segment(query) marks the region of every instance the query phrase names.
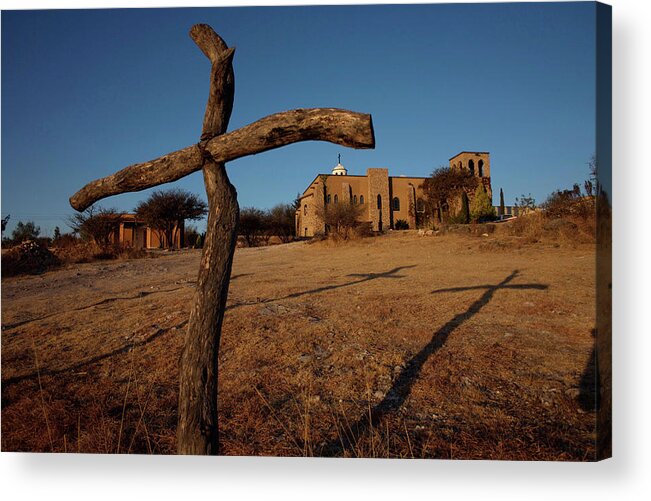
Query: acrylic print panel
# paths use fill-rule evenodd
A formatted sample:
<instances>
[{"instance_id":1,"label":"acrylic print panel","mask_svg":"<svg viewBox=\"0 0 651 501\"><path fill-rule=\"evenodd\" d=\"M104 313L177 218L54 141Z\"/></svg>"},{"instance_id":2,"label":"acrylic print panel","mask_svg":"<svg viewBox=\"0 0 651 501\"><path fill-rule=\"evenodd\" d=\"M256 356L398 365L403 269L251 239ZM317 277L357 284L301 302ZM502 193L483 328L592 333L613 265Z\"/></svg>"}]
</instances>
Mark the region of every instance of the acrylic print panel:
<instances>
[{"instance_id":1,"label":"acrylic print panel","mask_svg":"<svg viewBox=\"0 0 651 501\"><path fill-rule=\"evenodd\" d=\"M610 457L611 13L606 4L570 3L37 11L4 11L2 17L3 74L2 445L3 451L55 452L590 461Z\"/></svg>"}]
</instances>

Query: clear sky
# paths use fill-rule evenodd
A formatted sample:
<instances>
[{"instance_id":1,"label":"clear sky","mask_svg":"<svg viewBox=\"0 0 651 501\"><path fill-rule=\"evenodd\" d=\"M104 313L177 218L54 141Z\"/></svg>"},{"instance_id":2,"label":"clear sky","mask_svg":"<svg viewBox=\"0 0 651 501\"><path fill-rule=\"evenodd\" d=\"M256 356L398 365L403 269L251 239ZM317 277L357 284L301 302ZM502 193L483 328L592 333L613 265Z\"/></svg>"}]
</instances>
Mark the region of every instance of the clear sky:
<instances>
[{"instance_id":1,"label":"clear sky","mask_svg":"<svg viewBox=\"0 0 651 501\"><path fill-rule=\"evenodd\" d=\"M301 143L228 163L228 173L238 192L240 205L267 208L281 202L291 202L318 173L330 173L339 153L350 174L364 174L367 167L388 167L391 175L426 176L461 150L490 151L494 204L502 187L507 205L522 194L531 193L539 203L554 189L568 187L587 178L587 162L595 150L595 5L589 3L461 4L382 6L24 11L2 11L2 216L11 214L9 233L17 221L33 220L50 236L56 225L67 231L66 218L73 213L67 199L85 183L134 163L146 161L198 141L208 91L209 63L187 34L194 23L208 23L235 48L235 103L229 131L269 114L299 107L339 107L373 114L376 150L353 150L322 142ZM98 205L129 211L150 193L146 191L107 198ZM200 172L165 187L177 186L206 197Z\"/></svg>"}]
</instances>

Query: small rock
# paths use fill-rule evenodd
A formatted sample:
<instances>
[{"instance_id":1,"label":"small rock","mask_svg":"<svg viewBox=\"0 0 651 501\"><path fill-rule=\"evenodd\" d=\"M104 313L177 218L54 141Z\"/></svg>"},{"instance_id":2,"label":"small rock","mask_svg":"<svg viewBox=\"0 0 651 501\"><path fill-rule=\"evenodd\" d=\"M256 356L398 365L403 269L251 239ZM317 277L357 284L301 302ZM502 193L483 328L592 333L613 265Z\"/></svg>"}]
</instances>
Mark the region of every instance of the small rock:
<instances>
[{"instance_id":1,"label":"small rock","mask_svg":"<svg viewBox=\"0 0 651 501\"><path fill-rule=\"evenodd\" d=\"M373 395L375 399L382 399L384 397L384 393L381 391L375 391Z\"/></svg>"},{"instance_id":2,"label":"small rock","mask_svg":"<svg viewBox=\"0 0 651 501\"><path fill-rule=\"evenodd\" d=\"M303 354L298 357L299 362L304 363L310 362L311 361L313 357L311 355L307 354Z\"/></svg>"}]
</instances>

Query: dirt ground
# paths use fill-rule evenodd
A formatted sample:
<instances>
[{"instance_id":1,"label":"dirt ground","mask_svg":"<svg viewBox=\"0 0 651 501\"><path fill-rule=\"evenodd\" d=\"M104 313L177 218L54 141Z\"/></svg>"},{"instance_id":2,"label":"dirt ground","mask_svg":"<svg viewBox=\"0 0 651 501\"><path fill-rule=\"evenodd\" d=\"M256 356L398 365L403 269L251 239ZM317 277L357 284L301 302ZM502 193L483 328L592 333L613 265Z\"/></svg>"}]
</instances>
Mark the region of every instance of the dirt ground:
<instances>
[{"instance_id":1,"label":"dirt ground","mask_svg":"<svg viewBox=\"0 0 651 501\"><path fill-rule=\"evenodd\" d=\"M445 235L420 237L413 232L401 232L342 245L301 243L237 250L221 344L219 396L221 452L227 455L259 455L594 460L595 424L593 330L595 323L595 246L562 246L542 243L526 244L514 237ZM152 259L84 264L42 275L2 279L2 450L174 454L179 360L198 267L199 251L181 251Z\"/></svg>"}]
</instances>

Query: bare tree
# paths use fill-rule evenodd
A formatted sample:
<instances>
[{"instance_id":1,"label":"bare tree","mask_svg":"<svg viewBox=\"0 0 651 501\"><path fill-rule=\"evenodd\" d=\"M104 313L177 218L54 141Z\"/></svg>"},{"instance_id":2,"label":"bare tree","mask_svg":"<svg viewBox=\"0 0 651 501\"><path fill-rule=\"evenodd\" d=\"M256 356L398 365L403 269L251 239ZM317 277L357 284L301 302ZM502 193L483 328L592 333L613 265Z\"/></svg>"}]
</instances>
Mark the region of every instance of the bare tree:
<instances>
[{"instance_id":1,"label":"bare tree","mask_svg":"<svg viewBox=\"0 0 651 501\"><path fill-rule=\"evenodd\" d=\"M278 204L271 209L268 214L268 219L269 229L271 233L279 238L281 242L286 243L290 241L294 235L295 231L295 212L296 210L293 205L285 204Z\"/></svg>"},{"instance_id":2,"label":"bare tree","mask_svg":"<svg viewBox=\"0 0 651 501\"><path fill-rule=\"evenodd\" d=\"M339 238L346 240L350 238L354 235L354 230L361 224L360 219L363 212L363 206L356 205L351 201L341 201L337 203L326 203L321 206L317 206L315 210L316 216L326 227L328 233L332 234Z\"/></svg>"},{"instance_id":3,"label":"bare tree","mask_svg":"<svg viewBox=\"0 0 651 501\"><path fill-rule=\"evenodd\" d=\"M75 233L79 235L83 240L95 242L102 250L106 250L111 244L117 230L117 225L120 219L120 214L116 209L90 206L82 212L75 214L68 219L68 223Z\"/></svg>"},{"instance_id":4,"label":"bare tree","mask_svg":"<svg viewBox=\"0 0 651 501\"><path fill-rule=\"evenodd\" d=\"M239 234L244 237L244 239L248 247L252 247L257 245L260 238L265 229L265 213L261 210L254 207L246 207L240 210L239 227Z\"/></svg>"}]
</instances>

